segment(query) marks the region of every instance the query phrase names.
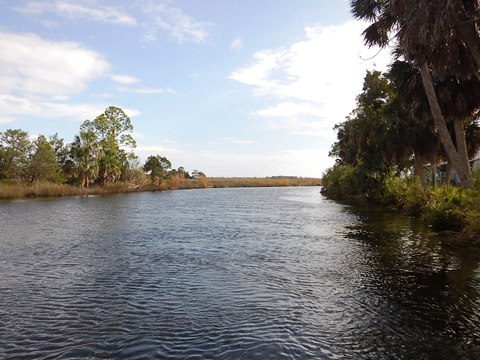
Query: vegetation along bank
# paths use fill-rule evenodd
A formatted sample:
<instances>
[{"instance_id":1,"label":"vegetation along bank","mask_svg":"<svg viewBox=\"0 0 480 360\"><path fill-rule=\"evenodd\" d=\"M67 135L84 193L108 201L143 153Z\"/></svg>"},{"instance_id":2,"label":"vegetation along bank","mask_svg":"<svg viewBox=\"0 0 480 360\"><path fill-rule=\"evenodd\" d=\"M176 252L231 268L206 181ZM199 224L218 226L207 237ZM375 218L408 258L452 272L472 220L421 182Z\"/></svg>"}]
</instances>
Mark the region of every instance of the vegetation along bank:
<instances>
[{"instance_id":1,"label":"vegetation along bank","mask_svg":"<svg viewBox=\"0 0 480 360\"><path fill-rule=\"evenodd\" d=\"M479 4L457 2L451 7L440 7L434 2L424 1L374 2L363 0L351 1L353 15L372 24L363 32L367 45L394 46L394 60L385 73L374 71L367 73L362 91L357 97L357 105L343 123L336 125L337 141L333 146L330 155L336 158L336 164L326 171L323 181L325 195L338 199L353 199L384 204L424 218L434 231L448 231L476 237L480 234L480 177L478 173L480 141L479 115L480 111L480 35L478 29Z\"/></svg>"}]
</instances>

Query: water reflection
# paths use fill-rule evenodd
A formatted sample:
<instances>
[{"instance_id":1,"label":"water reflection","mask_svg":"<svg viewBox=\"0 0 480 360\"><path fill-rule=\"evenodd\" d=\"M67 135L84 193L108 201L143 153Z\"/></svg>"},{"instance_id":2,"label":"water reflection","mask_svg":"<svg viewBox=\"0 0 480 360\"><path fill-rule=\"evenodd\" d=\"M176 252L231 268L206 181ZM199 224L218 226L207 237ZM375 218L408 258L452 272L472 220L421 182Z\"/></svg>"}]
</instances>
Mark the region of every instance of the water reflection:
<instances>
[{"instance_id":1,"label":"water reflection","mask_svg":"<svg viewBox=\"0 0 480 360\"><path fill-rule=\"evenodd\" d=\"M371 307L371 301L375 298L376 303L375 322L381 323L388 319L388 326L382 326L384 333L381 337L383 341L375 340L375 345L386 349L401 343L403 348L398 353L411 358L437 358L445 359L458 358L459 351L463 358L480 358L480 334L479 321L480 317L479 280L478 271L480 260L480 250L469 243L443 241L429 235L419 220L402 216L376 208L360 208L350 207L347 211L359 218L359 223L348 227L344 233L346 237L359 242L365 247L365 256L359 282L365 307Z\"/></svg>"}]
</instances>

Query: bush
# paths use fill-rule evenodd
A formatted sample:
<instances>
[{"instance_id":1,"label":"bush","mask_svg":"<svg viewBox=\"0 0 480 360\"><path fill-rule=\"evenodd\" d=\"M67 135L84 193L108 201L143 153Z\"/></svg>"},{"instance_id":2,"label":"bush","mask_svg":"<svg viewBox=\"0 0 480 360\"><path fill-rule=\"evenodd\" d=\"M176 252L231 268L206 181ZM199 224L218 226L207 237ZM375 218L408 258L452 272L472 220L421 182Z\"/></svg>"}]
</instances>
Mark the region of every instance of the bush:
<instances>
[{"instance_id":1,"label":"bush","mask_svg":"<svg viewBox=\"0 0 480 360\"><path fill-rule=\"evenodd\" d=\"M434 231L462 231L467 224L467 217L466 215L468 211L466 208L467 200L466 192L462 187L448 186L443 186L441 187L435 188L429 192L429 197L427 205L427 210L425 214L426 219Z\"/></svg>"},{"instance_id":2,"label":"bush","mask_svg":"<svg viewBox=\"0 0 480 360\"><path fill-rule=\"evenodd\" d=\"M408 214L416 216L420 214L427 204L427 195L423 190L421 184L417 178L413 177L402 178L397 176L389 176L384 180L381 198L379 199L381 203L388 205L392 205L399 209L405 210Z\"/></svg>"},{"instance_id":3,"label":"bush","mask_svg":"<svg viewBox=\"0 0 480 360\"><path fill-rule=\"evenodd\" d=\"M330 197L341 199L347 199L359 195L356 184L355 175L355 167L348 165L341 165L337 164L326 170L322 178L322 193Z\"/></svg>"}]
</instances>

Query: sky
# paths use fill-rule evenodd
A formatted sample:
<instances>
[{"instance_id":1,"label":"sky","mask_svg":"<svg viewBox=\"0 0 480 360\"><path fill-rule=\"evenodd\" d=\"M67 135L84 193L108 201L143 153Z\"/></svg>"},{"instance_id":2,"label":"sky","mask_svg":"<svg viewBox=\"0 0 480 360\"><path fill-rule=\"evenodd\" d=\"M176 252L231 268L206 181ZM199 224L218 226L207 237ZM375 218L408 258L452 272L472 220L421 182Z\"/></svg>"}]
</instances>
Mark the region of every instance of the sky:
<instances>
[{"instance_id":1,"label":"sky","mask_svg":"<svg viewBox=\"0 0 480 360\"><path fill-rule=\"evenodd\" d=\"M349 12L349 0L241 0L47 0L0 0L0 130L21 128L33 136L40 134L48 136L56 133L70 143L83 121L100 115L109 106L121 107L132 120L137 147L134 151L142 162L150 155L166 156L175 168L182 166L189 171L196 169L210 176L242 177L285 176L319 177L335 161L327 155L336 137L333 126L343 121L355 106L355 97L361 90L366 70L385 70L390 58L388 50L369 49L363 45L361 33L366 25L353 19Z\"/></svg>"}]
</instances>

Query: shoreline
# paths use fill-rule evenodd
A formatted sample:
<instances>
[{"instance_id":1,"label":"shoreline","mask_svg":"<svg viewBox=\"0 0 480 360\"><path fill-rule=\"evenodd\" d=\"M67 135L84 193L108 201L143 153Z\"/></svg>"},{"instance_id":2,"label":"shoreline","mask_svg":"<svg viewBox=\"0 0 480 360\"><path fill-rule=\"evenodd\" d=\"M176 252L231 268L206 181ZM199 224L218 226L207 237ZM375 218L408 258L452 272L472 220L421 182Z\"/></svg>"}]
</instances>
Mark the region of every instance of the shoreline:
<instances>
[{"instance_id":1,"label":"shoreline","mask_svg":"<svg viewBox=\"0 0 480 360\"><path fill-rule=\"evenodd\" d=\"M321 179L317 178L295 178L280 177L276 178L210 178L188 179L178 186L172 187L165 184L159 186L151 184L117 183L104 187L96 186L88 188L82 188L74 185L47 183L25 184L0 184L0 200L6 201L10 200L48 198L54 198L74 196L107 195L141 192L150 192L174 190L202 189L207 188L229 188L252 187L268 187L321 186Z\"/></svg>"}]
</instances>

